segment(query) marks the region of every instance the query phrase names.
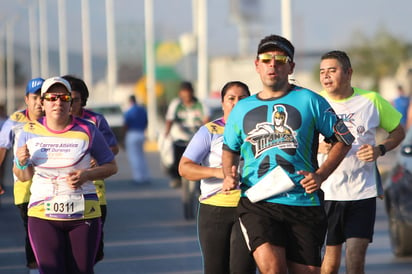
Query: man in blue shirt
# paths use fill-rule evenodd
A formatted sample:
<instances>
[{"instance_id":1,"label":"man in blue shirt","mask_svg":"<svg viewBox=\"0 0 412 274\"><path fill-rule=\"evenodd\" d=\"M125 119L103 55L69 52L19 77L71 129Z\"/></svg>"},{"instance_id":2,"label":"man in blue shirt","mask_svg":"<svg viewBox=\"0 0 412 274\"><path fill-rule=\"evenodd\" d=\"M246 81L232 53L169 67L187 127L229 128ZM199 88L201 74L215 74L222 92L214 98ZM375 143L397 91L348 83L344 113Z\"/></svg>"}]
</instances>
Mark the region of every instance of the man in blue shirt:
<instances>
[{"instance_id":1,"label":"man in blue shirt","mask_svg":"<svg viewBox=\"0 0 412 274\"><path fill-rule=\"evenodd\" d=\"M406 95L404 90L402 86L400 85L399 84L397 88L398 92L398 97L396 97L393 101L393 105L402 115L401 122L401 124L405 129L407 125L407 117L410 101L410 100L409 96Z\"/></svg>"},{"instance_id":2,"label":"man in blue shirt","mask_svg":"<svg viewBox=\"0 0 412 274\"><path fill-rule=\"evenodd\" d=\"M135 96L131 95L129 98L130 108L125 112L124 117L124 125L126 134L125 139L125 144L128 157L132 172L133 177L133 181L137 184L142 184L149 183L149 169L146 158L144 152L145 131L147 127L148 122L146 109L143 107L137 104Z\"/></svg>"}]
</instances>

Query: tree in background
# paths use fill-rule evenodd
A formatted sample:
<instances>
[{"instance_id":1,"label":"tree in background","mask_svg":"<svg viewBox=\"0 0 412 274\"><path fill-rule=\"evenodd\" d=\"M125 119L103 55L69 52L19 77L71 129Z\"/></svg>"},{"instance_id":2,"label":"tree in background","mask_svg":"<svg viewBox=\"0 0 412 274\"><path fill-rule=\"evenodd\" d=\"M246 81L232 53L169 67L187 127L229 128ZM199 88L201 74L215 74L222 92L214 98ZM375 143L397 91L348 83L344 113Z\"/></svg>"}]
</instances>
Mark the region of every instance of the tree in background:
<instances>
[{"instance_id":1,"label":"tree in background","mask_svg":"<svg viewBox=\"0 0 412 274\"><path fill-rule=\"evenodd\" d=\"M379 92L379 84L381 79L390 76L394 76L400 64L405 61L411 58L411 46L401 39L396 37L388 32L385 28L380 28L374 36L370 38L360 32L354 33L352 39L353 43L348 47L347 51L351 59L352 65L356 76L372 78L373 86L370 88Z\"/></svg>"},{"instance_id":2,"label":"tree in background","mask_svg":"<svg viewBox=\"0 0 412 274\"><path fill-rule=\"evenodd\" d=\"M370 79L372 83L369 87L362 87L379 92L380 82L384 77L394 77L400 65L412 57L412 45L401 39L396 37L390 33L384 28L380 28L373 37L369 37L360 31L353 33L350 43L346 47L338 49L347 52L350 57L355 77ZM319 62L314 66L313 77L318 81L319 77Z\"/></svg>"}]
</instances>

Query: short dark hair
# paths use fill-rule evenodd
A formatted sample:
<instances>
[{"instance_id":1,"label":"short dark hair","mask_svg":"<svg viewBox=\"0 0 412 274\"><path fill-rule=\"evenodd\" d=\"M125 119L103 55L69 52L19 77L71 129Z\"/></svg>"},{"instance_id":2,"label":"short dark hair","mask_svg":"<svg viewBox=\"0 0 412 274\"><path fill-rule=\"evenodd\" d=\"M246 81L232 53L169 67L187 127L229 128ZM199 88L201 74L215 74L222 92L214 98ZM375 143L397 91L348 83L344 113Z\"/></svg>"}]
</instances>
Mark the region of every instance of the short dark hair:
<instances>
[{"instance_id":1,"label":"short dark hair","mask_svg":"<svg viewBox=\"0 0 412 274\"><path fill-rule=\"evenodd\" d=\"M138 103L137 102L135 95L130 95L129 97L129 101L134 104Z\"/></svg>"},{"instance_id":2,"label":"short dark hair","mask_svg":"<svg viewBox=\"0 0 412 274\"><path fill-rule=\"evenodd\" d=\"M352 68L349 56L343 51L338 50L334 50L328 52L323 55L322 54L321 60L330 59L335 59L341 64L344 71L346 72L351 68Z\"/></svg>"},{"instance_id":3,"label":"short dark hair","mask_svg":"<svg viewBox=\"0 0 412 274\"><path fill-rule=\"evenodd\" d=\"M294 55L294 51L295 51L294 47L290 41L283 37L278 35L273 35L273 34L263 38L260 42L258 46L257 55L274 49L278 49L284 51L293 61Z\"/></svg>"},{"instance_id":4,"label":"short dark hair","mask_svg":"<svg viewBox=\"0 0 412 274\"><path fill-rule=\"evenodd\" d=\"M185 81L181 82L179 90L187 90L191 92L193 95L194 93L194 89L192 83L188 81Z\"/></svg>"},{"instance_id":5,"label":"short dark hair","mask_svg":"<svg viewBox=\"0 0 412 274\"><path fill-rule=\"evenodd\" d=\"M89 92L87 86L83 80L79 78L72 75L65 75L61 77L68 81L71 87L72 87L72 91L76 91L80 93L81 99L81 104L83 107L86 106L87 101L89 96Z\"/></svg>"},{"instance_id":6,"label":"short dark hair","mask_svg":"<svg viewBox=\"0 0 412 274\"><path fill-rule=\"evenodd\" d=\"M250 96L250 91L248 86L244 83L240 81L229 81L231 82L227 82L223 87L221 91L221 100L223 103L224 97L229 89L234 86L237 86L241 88L245 91L246 91L247 95Z\"/></svg>"}]
</instances>

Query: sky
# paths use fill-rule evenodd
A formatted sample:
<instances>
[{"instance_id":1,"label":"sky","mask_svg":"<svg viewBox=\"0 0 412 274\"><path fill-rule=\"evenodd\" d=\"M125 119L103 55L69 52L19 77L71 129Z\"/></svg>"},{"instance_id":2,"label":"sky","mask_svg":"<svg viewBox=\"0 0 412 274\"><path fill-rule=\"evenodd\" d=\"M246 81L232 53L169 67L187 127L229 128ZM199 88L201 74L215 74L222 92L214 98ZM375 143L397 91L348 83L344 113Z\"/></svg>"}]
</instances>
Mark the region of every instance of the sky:
<instances>
[{"instance_id":1,"label":"sky","mask_svg":"<svg viewBox=\"0 0 412 274\"><path fill-rule=\"evenodd\" d=\"M318 50L326 50L349 45L354 32L359 31L369 36L374 35L378 29L383 27L397 37L412 43L411 20L412 2L407 0L352 0L338 1L316 0L292 0L292 39L297 51ZM230 18L230 0L208 0L208 22L209 52L210 56L227 55L235 55L238 51L238 29ZM191 0L153 0L154 6L154 21L157 39L177 40L179 36L192 30ZM251 25L253 30L253 36L250 43L251 52L254 52L258 42L265 35L275 33L279 35L281 31L280 12L280 0L242 0L246 2L260 3L260 9L253 10ZM1 5L0 18L0 27L4 27L5 23L15 19L15 39L18 44L29 44L27 12L27 5L36 0L0 0ZM90 6L90 24L92 52L98 54L104 54L106 50L105 15L105 9L104 0L89 0ZM114 10L116 25L122 28L135 25L140 26L136 31L143 32L141 28L144 22L144 0L114 0ZM66 0L67 15L68 50L81 51L81 23L80 0ZM49 45L53 48L58 48L57 11L57 0L45 0L47 4L48 14Z\"/></svg>"}]
</instances>

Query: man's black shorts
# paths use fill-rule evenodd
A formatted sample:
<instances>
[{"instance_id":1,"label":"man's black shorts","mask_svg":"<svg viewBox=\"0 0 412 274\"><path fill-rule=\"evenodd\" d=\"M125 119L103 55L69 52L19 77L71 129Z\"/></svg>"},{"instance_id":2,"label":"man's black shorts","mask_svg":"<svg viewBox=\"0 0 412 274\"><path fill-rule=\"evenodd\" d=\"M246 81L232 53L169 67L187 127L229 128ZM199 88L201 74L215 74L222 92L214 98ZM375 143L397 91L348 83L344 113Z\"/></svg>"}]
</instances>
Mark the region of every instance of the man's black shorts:
<instances>
[{"instance_id":1,"label":"man's black shorts","mask_svg":"<svg viewBox=\"0 0 412 274\"><path fill-rule=\"evenodd\" d=\"M251 203L248 198L241 198L238 207L238 211L244 235L250 250L253 251L262 244L267 242L273 245L285 247L287 259L300 264L317 266L321 266L321 250L323 245L326 232L327 222L325 211L323 206L291 206L266 202Z\"/></svg>"},{"instance_id":2,"label":"man's black shorts","mask_svg":"<svg viewBox=\"0 0 412 274\"><path fill-rule=\"evenodd\" d=\"M328 228L326 244L329 245L339 245L345 242L349 238L368 238L372 243L376 213L376 198L370 198L368 199L353 201L325 201L325 208L328 219Z\"/></svg>"}]
</instances>

